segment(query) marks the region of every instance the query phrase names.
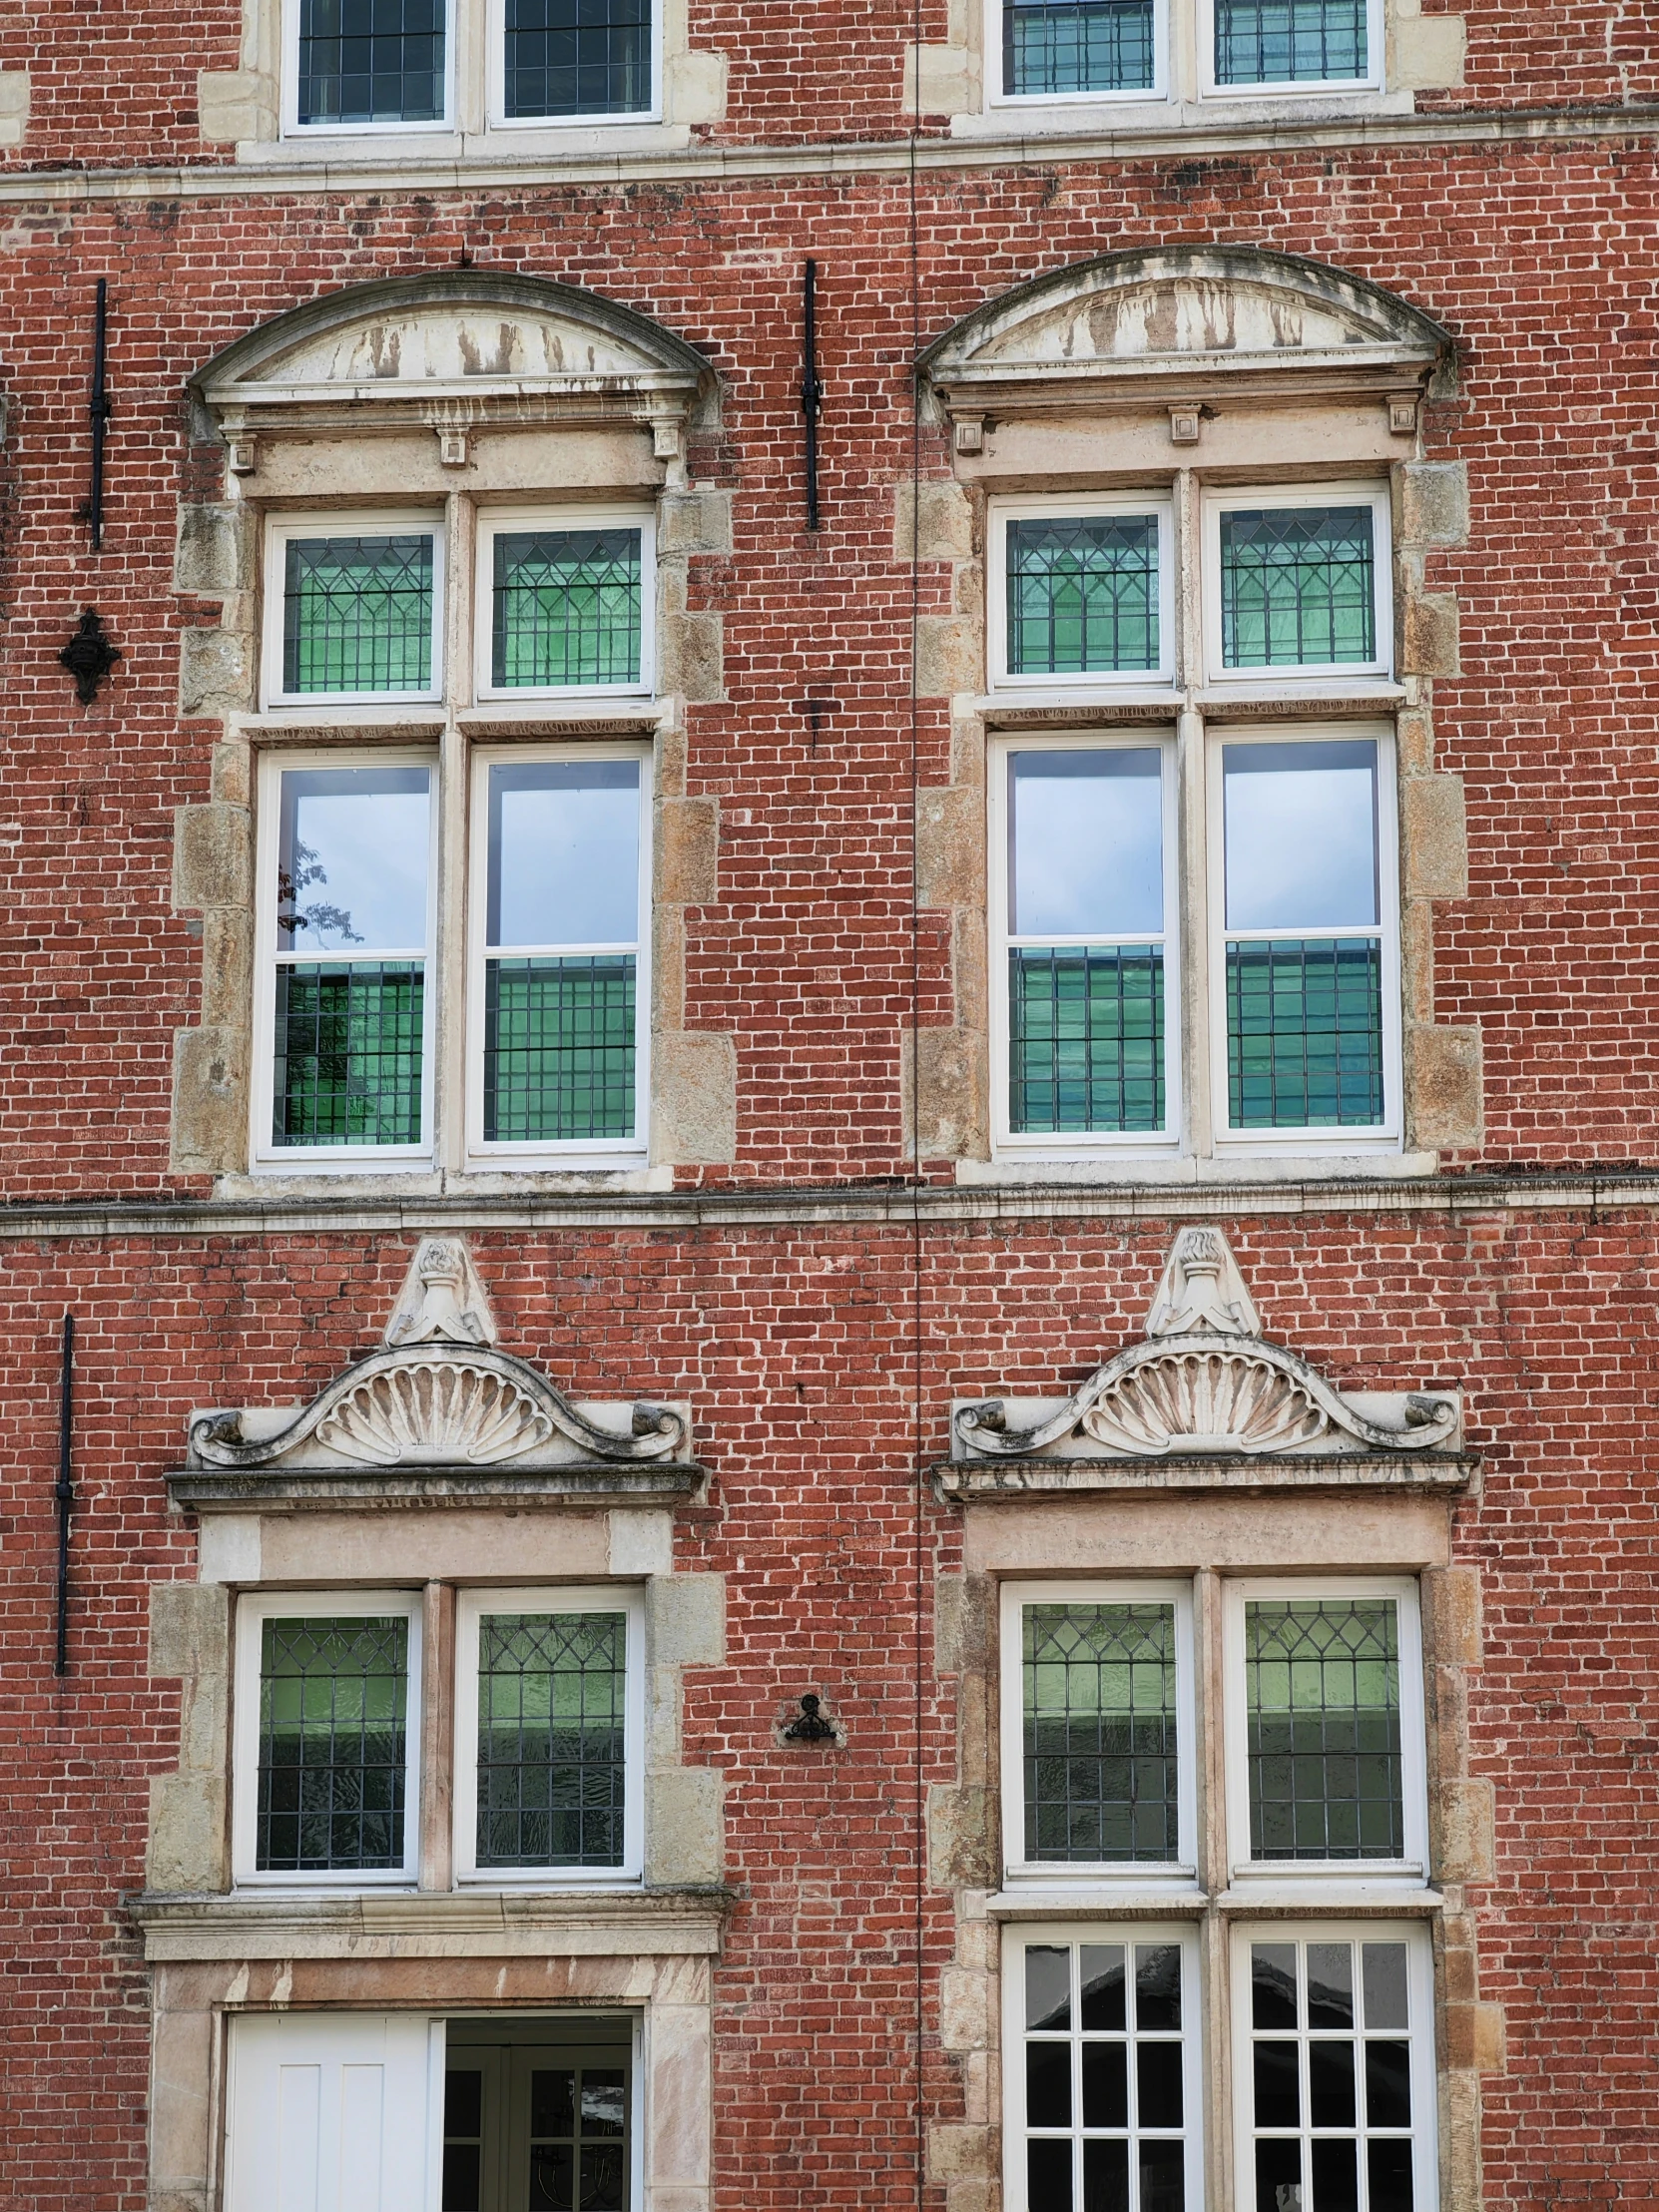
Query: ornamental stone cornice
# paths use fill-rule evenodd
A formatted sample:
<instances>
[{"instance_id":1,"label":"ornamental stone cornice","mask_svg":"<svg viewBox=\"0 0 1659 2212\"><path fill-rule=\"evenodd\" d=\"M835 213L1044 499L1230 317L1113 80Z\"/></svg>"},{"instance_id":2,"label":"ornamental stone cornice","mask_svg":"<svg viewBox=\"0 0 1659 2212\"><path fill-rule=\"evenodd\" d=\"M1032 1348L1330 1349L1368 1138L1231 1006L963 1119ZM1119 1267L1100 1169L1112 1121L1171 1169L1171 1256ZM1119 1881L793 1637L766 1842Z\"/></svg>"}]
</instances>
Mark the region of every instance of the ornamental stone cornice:
<instances>
[{"instance_id":1,"label":"ornamental stone cornice","mask_svg":"<svg viewBox=\"0 0 1659 2212\"><path fill-rule=\"evenodd\" d=\"M340 1373L307 1406L204 1411L191 1416L187 1467L168 1478L174 1503L198 1510L267 1501L273 1505L479 1502L503 1497L668 1502L695 1492L702 1473L691 1457L688 1409L641 1400L626 1404L573 1402L538 1369L495 1346L495 1320L464 1240L429 1236L419 1246L379 1349Z\"/></svg>"},{"instance_id":2,"label":"ornamental stone cornice","mask_svg":"<svg viewBox=\"0 0 1659 2212\"><path fill-rule=\"evenodd\" d=\"M940 1493L964 1499L1084 1490L1364 1486L1456 1489L1471 1479L1474 1463L1459 1452L1460 1404L1455 1391L1350 1392L1337 1389L1297 1352L1268 1338L1221 1230L1196 1224L1179 1231L1149 1312L1145 1337L1105 1362L1079 1390L1063 1400L995 1398L957 1403L952 1410L952 1462L936 1472Z\"/></svg>"}]
</instances>

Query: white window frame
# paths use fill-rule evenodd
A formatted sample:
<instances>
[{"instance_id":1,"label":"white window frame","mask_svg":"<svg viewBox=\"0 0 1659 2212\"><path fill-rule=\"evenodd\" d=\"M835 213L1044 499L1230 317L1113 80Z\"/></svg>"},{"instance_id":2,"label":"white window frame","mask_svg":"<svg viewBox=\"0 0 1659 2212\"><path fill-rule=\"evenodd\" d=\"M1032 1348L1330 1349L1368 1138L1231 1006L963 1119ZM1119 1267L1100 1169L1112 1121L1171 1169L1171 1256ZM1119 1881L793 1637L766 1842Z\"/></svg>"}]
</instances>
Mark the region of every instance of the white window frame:
<instances>
[{"instance_id":1,"label":"white window frame","mask_svg":"<svg viewBox=\"0 0 1659 2212\"><path fill-rule=\"evenodd\" d=\"M1438 2197L1436 2038L1433 1956L1428 1928L1422 1922L1370 1919L1354 1922L1296 1919L1262 1922L1236 1921L1231 1930L1233 2126L1240 2202L1254 2200L1254 2119L1253 2100L1251 1944L1261 1942L1403 1942L1407 1951L1409 2080L1412 2108L1412 2195L1414 2212L1436 2212ZM1364 2208L1368 2194L1362 2153L1359 2200ZM1305 2041L1306 2029L1294 2031L1300 2047ZM1276 2031L1289 2040L1293 2030Z\"/></svg>"},{"instance_id":2,"label":"white window frame","mask_svg":"<svg viewBox=\"0 0 1659 2212\"><path fill-rule=\"evenodd\" d=\"M1315 685L1320 696L1372 693L1392 682L1393 639L1391 509L1388 483L1374 478L1320 483L1254 484L1207 490L1203 496L1201 582L1205 682L1212 690L1248 686L1260 693L1293 701ZM1223 666L1221 520L1223 513L1244 510L1288 511L1331 506L1369 507L1373 512L1375 621L1378 654L1370 663L1333 663L1267 667L1229 668Z\"/></svg>"},{"instance_id":3,"label":"white window frame","mask_svg":"<svg viewBox=\"0 0 1659 2212\"><path fill-rule=\"evenodd\" d=\"M1176 664L1177 554L1173 494L1167 484L1145 491L994 499L988 504L986 560L987 588L987 666L990 688L995 693L1059 692L1084 696L1173 691ZM1158 524L1160 661L1156 669L1068 674L1009 674L1007 662L1007 535L1010 522L1122 516L1154 516Z\"/></svg>"},{"instance_id":4,"label":"white window frame","mask_svg":"<svg viewBox=\"0 0 1659 2212\"><path fill-rule=\"evenodd\" d=\"M1189 2152L1184 2191L1186 2205L1196 2209L1205 2203L1205 2160L1204 2047L1206 2036L1205 1994L1198 1934L1193 1922L1174 1924L1134 1921L1081 1921L1004 1924L1001 1950L1003 2051L1004 2203L1011 2210L1027 2205L1024 2042L1026 2037L1023 1950L1028 1943L1047 1945L1082 1942L1129 1945L1161 1943L1179 1945L1182 1964L1183 2137ZM1073 2110L1080 2115L1079 2085L1074 2071ZM1132 2202L1138 2195L1138 2175L1131 2166Z\"/></svg>"},{"instance_id":5,"label":"white window frame","mask_svg":"<svg viewBox=\"0 0 1659 2212\"><path fill-rule=\"evenodd\" d=\"M237 1601L232 1784L232 1869L235 1888L343 1892L415 1886L418 1875L422 1808L421 1773L424 1697L421 1595L404 1589L323 1589L246 1592ZM267 1619L311 1617L343 1620L399 1615L408 1622L408 1683L405 1713L406 1769L403 1867L396 1869L261 1870L256 1866L262 1629Z\"/></svg>"},{"instance_id":6,"label":"white window frame","mask_svg":"<svg viewBox=\"0 0 1659 2212\"><path fill-rule=\"evenodd\" d=\"M1226 1776L1227 1860L1234 1888L1268 1884L1383 1894L1425 1890L1428 1879L1426 1735L1419 1593L1413 1576L1346 1576L1228 1579L1223 1590L1223 1718ZM1356 1598L1389 1598L1397 1603L1403 1850L1400 1860L1252 1860L1250 1853L1248 1738L1245 1657L1245 1606L1252 1600L1346 1600Z\"/></svg>"},{"instance_id":7,"label":"white window frame","mask_svg":"<svg viewBox=\"0 0 1659 2212\"><path fill-rule=\"evenodd\" d=\"M1008 1888L1072 1892L1098 1888L1108 1896L1114 1889L1196 1891L1198 1876L1198 1765L1194 1668L1193 1586L1186 1580L1081 1579L1077 1580L1006 1582L1001 1590L1000 1751L1004 1878ZM1175 1617L1178 1827L1178 1861L1115 1861L1111 1862L1027 1861L1023 1858L1025 1826L1023 1739L1023 1608L1035 1604L1143 1604L1172 1603Z\"/></svg>"},{"instance_id":8,"label":"white window frame","mask_svg":"<svg viewBox=\"0 0 1659 2212\"><path fill-rule=\"evenodd\" d=\"M476 747L472 758L471 844L468 933L466 1042L466 1139L469 1164L479 1168L529 1165L540 1161L564 1167L590 1159L606 1167L642 1162L647 1157L650 1095L653 761L650 744L619 742ZM638 762L640 778L638 940L634 946L595 944L565 951L633 950L636 961L636 1073L634 1134L625 1138L582 1138L522 1143L484 1141L485 968L488 957L488 775L492 766L550 761L618 761Z\"/></svg>"},{"instance_id":9,"label":"white window frame","mask_svg":"<svg viewBox=\"0 0 1659 2212\"><path fill-rule=\"evenodd\" d=\"M993 1147L996 1154L1070 1158L1119 1153L1166 1154L1178 1150L1183 1126L1182 1044L1181 879L1179 868L1179 767L1176 741L1167 726L1147 725L1125 729L1027 731L991 742L988 760L987 824L990 860L989 909ZM1013 1131L1010 1126L1011 1005L1008 983L1008 956L1012 940L1008 924L1010 866L1008 788L1011 758L1018 752L1091 752L1108 750L1159 751L1164 853L1165 1123L1163 1131Z\"/></svg>"},{"instance_id":10,"label":"white window frame","mask_svg":"<svg viewBox=\"0 0 1659 2212\"><path fill-rule=\"evenodd\" d=\"M1214 0L1196 0L1196 32L1200 98L1206 101L1321 98L1381 93L1384 89L1383 78L1385 26L1383 0L1368 0L1367 39L1370 68L1366 77L1234 84L1221 84L1216 77L1216 25Z\"/></svg>"},{"instance_id":11,"label":"white window frame","mask_svg":"<svg viewBox=\"0 0 1659 2212\"><path fill-rule=\"evenodd\" d=\"M267 517L264 546L261 700L266 710L316 714L344 706L368 709L411 704L438 705L445 692L444 644L447 564L443 515L432 509L338 509L284 512ZM282 688L282 656L285 607L285 547L289 541L333 537L394 534L427 535L433 540L431 684L422 690L286 693Z\"/></svg>"},{"instance_id":12,"label":"white window frame","mask_svg":"<svg viewBox=\"0 0 1659 2212\"><path fill-rule=\"evenodd\" d=\"M484 16L486 41L487 129L509 133L584 130L589 131L662 122L665 49L664 0L652 0L650 59L652 100L644 109L598 113L576 112L539 117L506 117L505 112L505 0L486 0L479 12Z\"/></svg>"},{"instance_id":13,"label":"white window frame","mask_svg":"<svg viewBox=\"0 0 1659 2212\"><path fill-rule=\"evenodd\" d=\"M1212 724L1207 731L1205 815L1207 871L1209 1023L1214 1154L1347 1155L1360 1151L1397 1150L1401 1141L1402 1071L1397 793L1394 734L1390 723L1365 721ZM1226 912L1223 748L1231 745L1356 742L1375 742L1378 748L1378 925L1307 932L1312 935L1376 936L1381 945L1384 1119L1373 1125L1236 1128L1230 1122L1226 945L1230 935L1271 937L1288 932L1228 930Z\"/></svg>"},{"instance_id":14,"label":"white window frame","mask_svg":"<svg viewBox=\"0 0 1659 2212\"><path fill-rule=\"evenodd\" d=\"M637 1585L573 1587L547 1584L500 1589L469 1589L457 1593L453 1780L453 1850L456 1887L546 1891L638 1888L644 1877L644 1771L645 1610L643 1589ZM539 1867L479 1870L476 1863L478 1663L479 1625L484 1614L569 1614L586 1612L626 1614L624 1863L614 1868Z\"/></svg>"},{"instance_id":15,"label":"white window frame","mask_svg":"<svg viewBox=\"0 0 1659 2212\"><path fill-rule=\"evenodd\" d=\"M554 702L603 698L648 698L654 695L656 672L656 589L655 506L648 504L572 504L520 508L480 507L477 514L474 618L475 652L475 697L481 701ZM495 537L544 528L562 530L637 528L641 541L640 582L641 599L640 674L636 681L617 684L546 686L496 686L493 681L493 566Z\"/></svg>"},{"instance_id":16,"label":"white window frame","mask_svg":"<svg viewBox=\"0 0 1659 2212\"><path fill-rule=\"evenodd\" d=\"M438 1021L437 883L440 830L439 761L435 751L404 748L375 750L353 749L265 754L260 758L257 781L255 983L253 998L252 1162L255 1168L302 1175L315 1166L347 1166L370 1173L429 1164L434 1155L435 1058L440 1031ZM275 1094L275 979L279 957L276 945L276 896L280 827L280 775L285 771L411 768L425 768L429 778L429 827L426 945L421 955L424 964L421 1114L422 1142L413 1146L336 1145L278 1146L272 1140Z\"/></svg>"},{"instance_id":17,"label":"white window frame","mask_svg":"<svg viewBox=\"0 0 1659 2212\"><path fill-rule=\"evenodd\" d=\"M1169 0L1154 0L1154 81L1151 87L1116 90L1097 89L1068 93L1016 94L1004 85L1004 0L986 0L985 27L985 76L987 105L1022 111L1168 103L1170 99L1170 64L1171 32Z\"/></svg>"}]
</instances>

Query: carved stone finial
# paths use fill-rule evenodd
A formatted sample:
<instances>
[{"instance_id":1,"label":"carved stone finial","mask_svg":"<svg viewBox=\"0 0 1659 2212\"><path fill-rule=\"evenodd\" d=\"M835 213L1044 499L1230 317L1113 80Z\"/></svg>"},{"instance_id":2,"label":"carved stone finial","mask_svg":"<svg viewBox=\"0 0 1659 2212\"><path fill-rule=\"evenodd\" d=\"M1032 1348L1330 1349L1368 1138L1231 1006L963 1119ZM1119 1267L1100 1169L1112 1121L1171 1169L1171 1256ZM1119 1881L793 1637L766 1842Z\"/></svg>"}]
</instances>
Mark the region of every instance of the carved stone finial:
<instances>
[{"instance_id":1,"label":"carved stone finial","mask_svg":"<svg viewBox=\"0 0 1659 2212\"><path fill-rule=\"evenodd\" d=\"M494 1344L497 1334L488 1299L464 1242L458 1238L425 1238L416 1250L382 1342L389 1348L442 1340L470 1346Z\"/></svg>"},{"instance_id":2,"label":"carved stone finial","mask_svg":"<svg viewBox=\"0 0 1659 2212\"><path fill-rule=\"evenodd\" d=\"M1260 1317L1222 1232L1211 1225L1193 1225L1179 1231L1150 1308L1146 1332L1148 1338L1206 1333L1250 1337L1262 1336Z\"/></svg>"}]
</instances>

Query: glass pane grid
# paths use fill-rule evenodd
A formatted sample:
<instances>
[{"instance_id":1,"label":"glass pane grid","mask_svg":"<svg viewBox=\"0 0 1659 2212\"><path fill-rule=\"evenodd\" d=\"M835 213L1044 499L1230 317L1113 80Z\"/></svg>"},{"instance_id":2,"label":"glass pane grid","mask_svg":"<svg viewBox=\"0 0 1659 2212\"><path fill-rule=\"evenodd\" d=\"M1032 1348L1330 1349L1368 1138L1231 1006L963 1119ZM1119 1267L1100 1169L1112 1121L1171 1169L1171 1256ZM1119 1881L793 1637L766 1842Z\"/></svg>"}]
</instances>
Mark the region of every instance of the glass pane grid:
<instances>
[{"instance_id":1,"label":"glass pane grid","mask_svg":"<svg viewBox=\"0 0 1659 2212\"><path fill-rule=\"evenodd\" d=\"M530 2207L568 2212L623 2212L627 2167L627 2074L621 2067L536 2068L530 2074Z\"/></svg>"},{"instance_id":2,"label":"glass pane grid","mask_svg":"<svg viewBox=\"0 0 1659 2212\"><path fill-rule=\"evenodd\" d=\"M1153 0L1004 0L1004 84L1009 95L1031 96L1152 89L1155 81L1155 20Z\"/></svg>"},{"instance_id":3,"label":"glass pane grid","mask_svg":"<svg viewBox=\"0 0 1659 2212\"><path fill-rule=\"evenodd\" d=\"M1155 1941L1139 1943L1028 1944L1025 1949L1025 2011L1024 2078L1027 2184L1025 2212L1183 2212L1187 2201L1181 1954L1179 1944Z\"/></svg>"},{"instance_id":4,"label":"glass pane grid","mask_svg":"<svg viewBox=\"0 0 1659 2212\"><path fill-rule=\"evenodd\" d=\"M641 113L652 107L650 0L506 0L505 113L511 119L583 114Z\"/></svg>"},{"instance_id":5,"label":"glass pane grid","mask_svg":"<svg viewBox=\"0 0 1659 2212\"><path fill-rule=\"evenodd\" d=\"M1252 1602L1245 1605L1247 1760L1252 1859L1283 1860L1400 1859L1404 1849L1397 1609L1390 1599L1332 1602Z\"/></svg>"},{"instance_id":6,"label":"glass pane grid","mask_svg":"<svg viewBox=\"0 0 1659 2212\"><path fill-rule=\"evenodd\" d=\"M497 533L494 542L492 681L499 688L548 688L635 684L641 672L641 532L636 527L602 530Z\"/></svg>"},{"instance_id":7,"label":"glass pane grid","mask_svg":"<svg viewBox=\"0 0 1659 2212\"><path fill-rule=\"evenodd\" d=\"M285 695L375 694L429 691L431 683L434 576L433 538L424 533L394 536L286 540L282 682Z\"/></svg>"},{"instance_id":8,"label":"glass pane grid","mask_svg":"<svg viewBox=\"0 0 1659 2212\"><path fill-rule=\"evenodd\" d=\"M634 1133L636 1101L636 960L633 954L496 959L486 962L484 1117L486 1142L546 1142L629 1137Z\"/></svg>"},{"instance_id":9,"label":"glass pane grid","mask_svg":"<svg viewBox=\"0 0 1659 2212\"><path fill-rule=\"evenodd\" d=\"M406 1145L420 1142L425 974L421 963L361 962L279 964L276 976L273 1142L277 1146Z\"/></svg>"},{"instance_id":10,"label":"glass pane grid","mask_svg":"<svg viewBox=\"0 0 1659 2212\"><path fill-rule=\"evenodd\" d=\"M1251 2043L1247 2055L1254 2148L1257 2211L1413 2212L1413 2158L1407 1948L1401 1941L1264 1941L1251 1946Z\"/></svg>"},{"instance_id":11,"label":"glass pane grid","mask_svg":"<svg viewBox=\"0 0 1659 2212\"><path fill-rule=\"evenodd\" d=\"M1221 514L1221 601L1223 663L1227 669L1367 665L1377 660L1374 511L1368 507L1231 510Z\"/></svg>"},{"instance_id":12,"label":"glass pane grid","mask_svg":"<svg viewBox=\"0 0 1659 2212\"><path fill-rule=\"evenodd\" d=\"M1216 76L1220 84L1269 84L1361 80L1369 74L1367 0L1216 0Z\"/></svg>"},{"instance_id":13,"label":"glass pane grid","mask_svg":"<svg viewBox=\"0 0 1659 2212\"><path fill-rule=\"evenodd\" d=\"M1006 528L1007 664L1010 675L1059 675L1157 670L1160 656L1159 631L1158 522L1152 515L1011 521Z\"/></svg>"},{"instance_id":14,"label":"glass pane grid","mask_svg":"<svg viewBox=\"0 0 1659 2212\"><path fill-rule=\"evenodd\" d=\"M1227 1038L1230 1123L1234 1128L1375 1127L1384 1120L1382 946L1378 939L1284 939L1229 942L1226 949Z\"/></svg>"},{"instance_id":15,"label":"glass pane grid","mask_svg":"<svg viewBox=\"0 0 1659 2212\"><path fill-rule=\"evenodd\" d=\"M1166 1122L1164 956L1161 946L1036 946L1010 950L1010 1128L1016 1132L1162 1132Z\"/></svg>"},{"instance_id":16,"label":"glass pane grid","mask_svg":"<svg viewBox=\"0 0 1659 2212\"><path fill-rule=\"evenodd\" d=\"M300 124L438 121L444 114L444 64L445 0L300 0L297 117Z\"/></svg>"},{"instance_id":17,"label":"glass pane grid","mask_svg":"<svg viewBox=\"0 0 1659 2212\"><path fill-rule=\"evenodd\" d=\"M1155 1604L1031 1605L1023 1608L1025 1855L1028 1861L1175 1861L1179 1846L1174 1608Z\"/></svg>"},{"instance_id":18,"label":"glass pane grid","mask_svg":"<svg viewBox=\"0 0 1659 2212\"><path fill-rule=\"evenodd\" d=\"M256 1866L260 1871L394 1870L403 1866L408 1672L408 1622L402 1617L353 1619L271 1619L263 1623L256 1823Z\"/></svg>"},{"instance_id":19,"label":"glass pane grid","mask_svg":"<svg viewBox=\"0 0 1659 2212\"><path fill-rule=\"evenodd\" d=\"M479 1868L552 1866L617 1867L624 1862L626 1615L593 1613L554 1616L488 1615L480 1622L476 1854Z\"/></svg>"}]
</instances>

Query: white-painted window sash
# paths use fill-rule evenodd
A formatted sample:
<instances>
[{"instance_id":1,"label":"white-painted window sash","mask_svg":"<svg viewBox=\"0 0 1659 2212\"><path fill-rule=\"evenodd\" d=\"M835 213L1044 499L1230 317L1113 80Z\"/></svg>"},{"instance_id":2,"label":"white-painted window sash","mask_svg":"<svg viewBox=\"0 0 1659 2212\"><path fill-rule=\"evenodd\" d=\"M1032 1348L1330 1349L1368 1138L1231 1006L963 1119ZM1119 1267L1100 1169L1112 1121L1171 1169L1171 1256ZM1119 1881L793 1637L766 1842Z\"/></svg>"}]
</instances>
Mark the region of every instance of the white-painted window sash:
<instances>
[{"instance_id":1,"label":"white-painted window sash","mask_svg":"<svg viewBox=\"0 0 1659 2212\"><path fill-rule=\"evenodd\" d=\"M1289 707L1316 688L1319 697L1352 691L1363 697L1392 682L1393 638L1392 557L1389 487L1374 478L1313 484L1261 484L1206 491L1203 500L1201 568L1202 610L1206 685L1219 692L1248 685L1257 693L1283 698ZM1223 665L1221 518L1228 512L1260 510L1278 512L1329 507L1367 507L1373 516L1374 625L1377 654L1369 663L1317 663L1229 668Z\"/></svg>"},{"instance_id":2,"label":"white-painted window sash","mask_svg":"<svg viewBox=\"0 0 1659 2212\"><path fill-rule=\"evenodd\" d=\"M1367 39L1368 70L1364 77L1231 83L1221 83L1216 76L1216 0L1195 0L1200 99L1208 101L1240 101L1321 99L1380 93L1384 89L1384 53L1385 31L1384 0L1368 0Z\"/></svg>"},{"instance_id":3,"label":"white-painted window sash","mask_svg":"<svg viewBox=\"0 0 1659 2212\"><path fill-rule=\"evenodd\" d=\"M648 699L654 691L656 668L656 574L655 507L632 503L596 505L572 504L520 508L480 507L478 511L474 625L476 697L481 701L563 702L612 698ZM640 538L640 668L638 678L622 683L545 686L496 686L493 677L493 564L496 537L540 530L566 531L632 529Z\"/></svg>"},{"instance_id":4,"label":"white-painted window sash","mask_svg":"<svg viewBox=\"0 0 1659 2212\"><path fill-rule=\"evenodd\" d=\"M1153 84L1149 87L1021 94L1010 90L1005 81L1005 0L985 0L985 77L987 106L1028 114L1052 109L1063 112L1100 106L1119 107L1169 102L1170 96L1170 55L1171 19L1170 0L1155 0L1153 15Z\"/></svg>"},{"instance_id":5,"label":"white-painted window sash","mask_svg":"<svg viewBox=\"0 0 1659 2212\"><path fill-rule=\"evenodd\" d=\"M481 10L486 25L487 57L486 65L488 130L492 133L599 131L662 122L665 54L665 0L652 0L650 47L651 100L639 110L594 112L576 111L531 117L508 117L505 112L506 0L484 0Z\"/></svg>"},{"instance_id":6,"label":"white-painted window sash","mask_svg":"<svg viewBox=\"0 0 1659 2212\"><path fill-rule=\"evenodd\" d=\"M445 533L441 516L431 509L336 509L284 513L267 519L264 547L262 664L261 700L268 711L301 714L355 706L366 710L403 705L436 705L444 696L446 676L443 647L446 580ZM397 535L430 537L433 548L430 654L431 683L423 689L288 693L281 684L285 609L285 547L292 540Z\"/></svg>"},{"instance_id":7,"label":"white-painted window sash","mask_svg":"<svg viewBox=\"0 0 1659 2212\"><path fill-rule=\"evenodd\" d=\"M1174 684L1177 597L1174 508L1167 485L1154 490L991 500L987 517L987 664L991 689L997 692L1059 692L1080 697L1117 697L1128 691L1169 694ZM1157 521L1159 663L1152 669L1060 674L1010 674L1008 667L1007 607L1008 527L1015 522L1124 516L1145 517Z\"/></svg>"}]
</instances>

